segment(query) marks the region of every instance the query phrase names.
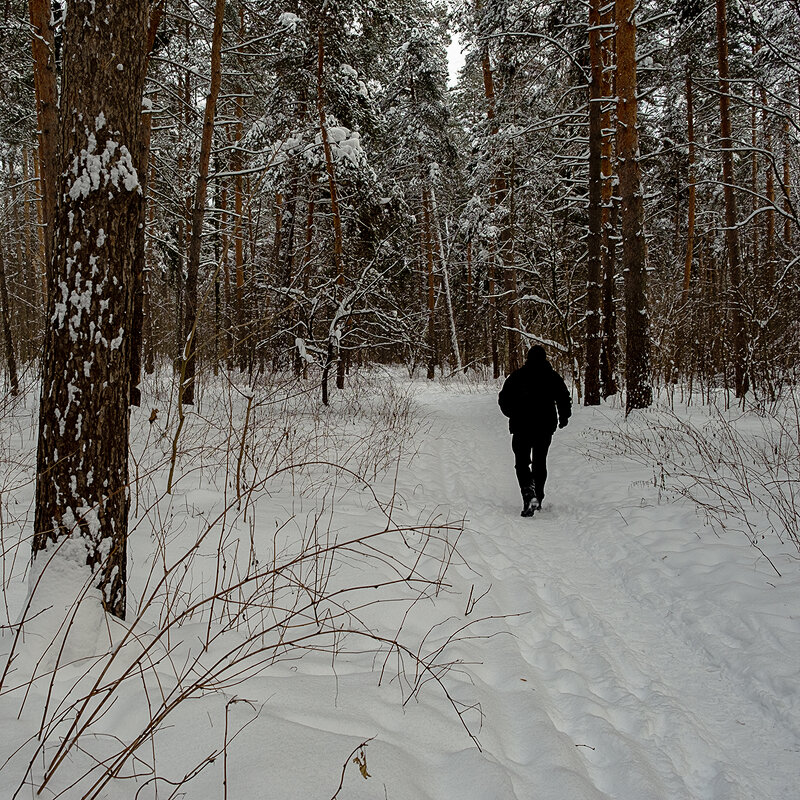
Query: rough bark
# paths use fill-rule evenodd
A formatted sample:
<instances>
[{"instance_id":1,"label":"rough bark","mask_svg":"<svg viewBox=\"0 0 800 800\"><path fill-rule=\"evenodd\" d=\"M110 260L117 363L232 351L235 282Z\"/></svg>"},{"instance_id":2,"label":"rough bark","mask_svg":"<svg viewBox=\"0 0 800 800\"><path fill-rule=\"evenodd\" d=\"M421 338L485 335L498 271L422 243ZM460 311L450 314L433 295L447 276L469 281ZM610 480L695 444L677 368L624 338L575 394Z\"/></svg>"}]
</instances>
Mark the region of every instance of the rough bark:
<instances>
[{"instance_id":1,"label":"rough bark","mask_svg":"<svg viewBox=\"0 0 800 800\"><path fill-rule=\"evenodd\" d=\"M19 392L19 387L15 354L12 335L11 315L2 242L0 238L0 301L2 305L2 324L9 383L9 389L11 396L17 396Z\"/></svg>"},{"instance_id":2,"label":"rough bark","mask_svg":"<svg viewBox=\"0 0 800 800\"><path fill-rule=\"evenodd\" d=\"M237 173L234 178L234 227L233 234L234 240L235 304L234 317L235 325L234 346L237 352L237 359L242 370L244 365L246 333L245 294L244 247L243 224L244 205L243 200L243 177L239 171L243 165L241 151L235 148L233 161L234 169ZM236 103L236 113L235 140L237 147L243 136L243 123L244 111L242 99L239 94Z\"/></svg>"},{"instance_id":3,"label":"rough bark","mask_svg":"<svg viewBox=\"0 0 800 800\"><path fill-rule=\"evenodd\" d=\"M790 172L790 162L789 157L790 153L789 118L791 111L787 103L784 114L783 131L783 188L784 200L783 207L785 214L783 236L784 243L788 248L792 243L792 212L791 195Z\"/></svg>"},{"instance_id":4,"label":"rough bark","mask_svg":"<svg viewBox=\"0 0 800 800\"><path fill-rule=\"evenodd\" d=\"M435 317L435 284L434 251L431 222L430 200L429 191L425 187L422 199L425 253L427 282L427 313L428 317L427 332L427 343L428 347L426 376L428 380L433 380L435 376L435 366L437 358L437 343Z\"/></svg>"},{"instance_id":5,"label":"rough bark","mask_svg":"<svg viewBox=\"0 0 800 800\"><path fill-rule=\"evenodd\" d=\"M650 385L650 347L649 314L647 295L646 246L643 228L643 206L638 157L636 43L635 0L615 0L617 28L616 40L617 62L617 145L621 204L622 246L622 266L625 286L626 332L626 411L648 407L652 401L652 389Z\"/></svg>"},{"instance_id":6,"label":"rough bark","mask_svg":"<svg viewBox=\"0 0 800 800\"><path fill-rule=\"evenodd\" d=\"M146 273L147 269L146 230L148 223L147 207L150 170L149 164L152 127L152 103L148 99L142 110L143 119L140 145L136 154L135 166L139 175L145 200L142 206L140 223L137 231L136 258L134 274L134 302L132 336L132 344L130 352L131 386L131 405L140 406L141 394L139 386L141 380L142 360L145 326L151 327L149 318L146 322L145 315L149 313L149 299L146 295L148 289ZM146 72L164 9L165 0L156 0L149 14L146 50ZM145 357L149 367L148 374L152 373L152 342L149 336L149 345L151 352Z\"/></svg>"},{"instance_id":7,"label":"rough bark","mask_svg":"<svg viewBox=\"0 0 800 800\"><path fill-rule=\"evenodd\" d=\"M776 269L775 258L775 190L774 173L771 163L766 170L765 190L767 201L764 248L764 256L767 284L770 288L774 286ZM763 86L759 88L762 108L762 123L764 130L765 150L769 153L773 153L773 143L772 130L768 114L766 90Z\"/></svg>"},{"instance_id":8,"label":"rough bark","mask_svg":"<svg viewBox=\"0 0 800 800\"><path fill-rule=\"evenodd\" d=\"M587 248L587 284L585 314L585 327L586 349L584 380L584 405L599 405L601 397L600 384L602 275L602 147L602 104L604 100L603 65L601 47L601 19L600 10L601 0L590 0L589 15L589 51L590 67L588 123L589 158L588 163L588 225Z\"/></svg>"},{"instance_id":9,"label":"rough bark","mask_svg":"<svg viewBox=\"0 0 800 800\"><path fill-rule=\"evenodd\" d=\"M466 312L465 316L466 322L464 326L464 359L465 363L463 368L465 372L472 361L473 355L473 344L475 327L473 323L475 318L474 286L472 257L473 249L472 236L466 241Z\"/></svg>"},{"instance_id":10,"label":"rough bark","mask_svg":"<svg viewBox=\"0 0 800 800\"><path fill-rule=\"evenodd\" d=\"M50 26L52 0L29 0L29 15L32 31L32 49L39 146L40 177L44 231L45 269L49 268L52 262L54 226L56 203L58 128L58 93L55 60L55 47L53 30Z\"/></svg>"},{"instance_id":11,"label":"rough bark","mask_svg":"<svg viewBox=\"0 0 800 800\"><path fill-rule=\"evenodd\" d=\"M145 64L147 0L132 0L95 9L96 0L72 0L65 28L64 59L55 237L49 287L40 410L33 559L41 556L55 542L65 558L85 560L102 595L105 609L124 618L126 603L126 545L128 505L129 358L136 232L144 199L133 161L139 143Z\"/></svg>"},{"instance_id":12,"label":"rough bark","mask_svg":"<svg viewBox=\"0 0 800 800\"><path fill-rule=\"evenodd\" d=\"M696 148L694 130L694 100L693 83L690 64L687 64L685 77L687 112L688 166L687 240L684 267L684 274L681 301L684 306L688 301L692 272L696 210L696 193L695 160Z\"/></svg>"},{"instance_id":13,"label":"rough bark","mask_svg":"<svg viewBox=\"0 0 800 800\"><path fill-rule=\"evenodd\" d=\"M503 272L503 305L505 316L507 372L513 371L522 365L522 348L518 307L516 271L514 266L513 229L512 215L504 207L508 194L508 182L502 166L498 164L492 177L490 205L493 210L500 209L504 216L500 223L500 232L498 238L498 250ZM490 127L490 133L493 139L498 134L499 129L496 119L496 94L488 47L483 47L481 60L484 94L487 101L487 117ZM493 151L492 156L497 156Z\"/></svg>"},{"instance_id":14,"label":"rough bark","mask_svg":"<svg viewBox=\"0 0 800 800\"><path fill-rule=\"evenodd\" d=\"M746 367L747 340L741 305L741 263L732 138L731 130L727 19L726 0L716 0L716 22L720 115L720 146L722 153L725 211L725 233L731 297L731 323L732 355L734 371L734 388L736 397L741 398L747 393L749 386Z\"/></svg>"},{"instance_id":15,"label":"rough bark","mask_svg":"<svg viewBox=\"0 0 800 800\"><path fill-rule=\"evenodd\" d=\"M601 151L602 197L602 239L603 303L600 377L604 399L618 392L616 376L618 356L618 348L615 297L616 238L618 202L614 199L614 174L613 149L615 136L611 113L614 106L615 87L614 78L615 69L614 56L615 46L614 19L614 4L609 2L603 10L601 20L604 30L604 39L602 44L603 66L603 93L605 100L602 107L601 122L603 133Z\"/></svg>"},{"instance_id":16,"label":"rough bark","mask_svg":"<svg viewBox=\"0 0 800 800\"><path fill-rule=\"evenodd\" d=\"M338 198L338 193L332 151L329 140L324 98L324 65L325 51L323 30L320 26L318 34L317 91L317 108L320 131L324 154L334 232L334 245L333 254L335 271L334 314L339 315L339 304L344 286L344 276L343 235ZM344 365L340 355L340 340L344 320L337 317L334 321L328 336L326 361L322 373L322 403L328 405L328 377L332 363L337 362L337 388L344 388Z\"/></svg>"}]
</instances>

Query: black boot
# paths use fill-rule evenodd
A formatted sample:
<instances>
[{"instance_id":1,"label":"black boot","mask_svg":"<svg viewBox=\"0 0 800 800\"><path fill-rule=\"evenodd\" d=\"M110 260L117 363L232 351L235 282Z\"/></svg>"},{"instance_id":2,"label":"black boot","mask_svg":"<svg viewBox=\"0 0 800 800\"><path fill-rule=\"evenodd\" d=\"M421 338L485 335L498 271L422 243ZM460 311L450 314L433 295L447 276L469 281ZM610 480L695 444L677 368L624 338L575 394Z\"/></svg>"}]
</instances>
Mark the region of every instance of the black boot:
<instances>
[{"instance_id":1,"label":"black boot","mask_svg":"<svg viewBox=\"0 0 800 800\"><path fill-rule=\"evenodd\" d=\"M532 491L527 491L522 494L524 506L520 516L524 517L532 517L537 507L537 501Z\"/></svg>"}]
</instances>

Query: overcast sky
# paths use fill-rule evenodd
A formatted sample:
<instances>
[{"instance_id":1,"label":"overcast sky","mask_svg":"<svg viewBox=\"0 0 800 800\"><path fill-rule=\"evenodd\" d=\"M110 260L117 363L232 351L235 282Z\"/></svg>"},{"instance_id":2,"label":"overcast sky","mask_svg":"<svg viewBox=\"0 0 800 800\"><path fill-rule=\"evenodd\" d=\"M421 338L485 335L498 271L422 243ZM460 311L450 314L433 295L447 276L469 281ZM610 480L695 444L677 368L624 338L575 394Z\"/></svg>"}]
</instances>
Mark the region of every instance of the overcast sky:
<instances>
[{"instance_id":1,"label":"overcast sky","mask_svg":"<svg viewBox=\"0 0 800 800\"><path fill-rule=\"evenodd\" d=\"M461 45L459 40L457 34L451 31L452 40L448 50L448 57L450 85L454 85L456 81L458 70L464 65L464 58L461 52Z\"/></svg>"}]
</instances>

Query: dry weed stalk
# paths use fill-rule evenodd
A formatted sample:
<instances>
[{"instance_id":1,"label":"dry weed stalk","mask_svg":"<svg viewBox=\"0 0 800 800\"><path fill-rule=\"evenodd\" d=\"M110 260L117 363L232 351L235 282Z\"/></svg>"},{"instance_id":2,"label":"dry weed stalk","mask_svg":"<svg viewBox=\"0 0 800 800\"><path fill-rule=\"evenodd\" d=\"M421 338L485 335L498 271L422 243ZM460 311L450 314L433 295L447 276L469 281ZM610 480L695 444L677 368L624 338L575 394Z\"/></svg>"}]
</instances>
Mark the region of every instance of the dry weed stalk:
<instances>
[{"instance_id":1,"label":"dry weed stalk","mask_svg":"<svg viewBox=\"0 0 800 800\"><path fill-rule=\"evenodd\" d=\"M91 579L87 580L29 674L16 670L15 658L28 628L38 621L21 614L0 685L0 699L18 702L20 714L33 699L43 698L37 731L20 748L28 762L14 797L28 791L58 797L100 798L111 781L133 779L138 795L165 785L175 793L222 755L223 793L227 793L227 748L239 733L228 734L228 709L245 682L280 661L317 651L336 659L368 652L385 654L381 678L394 652L404 703L432 680L441 690L469 735L474 737L464 715L471 709L453 697L444 680L458 661L445 655L454 642L468 637L473 621L441 636L433 630L419 642L405 641L404 623L411 608L447 588L446 570L456 554L461 523L435 519L419 523L398 522L397 474L416 425L410 399L394 388L355 381L345 420L337 419L335 405L323 411L304 406L302 397L289 397L273 385L250 394L226 387L216 394L206 386L203 406L178 419L184 451L174 451L177 437L150 421L136 459L138 520L131 527L132 543L150 530L149 570L138 575L130 621L109 623L107 648L77 661L66 654L82 602L92 602ZM188 700L215 695L224 700L225 736L222 749L209 754L179 780L167 780L157 759L159 734ZM337 530L337 509L345 498L382 515L383 523L369 531L346 536ZM281 490L293 498L298 510L277 523L270 537L256 531L256 506ZM138 728L124 736L109 736L106 722L120 698L137 697ZM221 507L207 517L195 513L181 485L204 486L222 496ZM404 620L389 636L375 627L375 609L402 602ZM394 491L381 497L372 484L389 471L394 471ZM202 521L186 546L193 520ZM244 426L237 427L245 397ZM304 517L298 513L304 505L314 510ZM204 635L189 634L200 622ZM427 646L429 636L444 640ZM168 469L169 493L163 490Z\"/></svg>"},{"instance_id":2,"label":"dry weed stalk","mask_svg":"<svg viewBox=\"0 0 800 800\"><path fill-rule=\"evenodd\" d=\"M762 553L776 572L781 573L760 546L766 536L773 533L782 543L791 542L800 553L800 409L796 394L792 393L770 414L738 413L709 406L707 422L698 424L679 415L672 409L661 407L655 412L638 416L634 424L620 423L611 433L611 449L653 469L653 484L659 491L670 492L688 499L704 513L708 522L717 530L736 530L745 533L750 543Z\"/></svg>"}]
</instances>

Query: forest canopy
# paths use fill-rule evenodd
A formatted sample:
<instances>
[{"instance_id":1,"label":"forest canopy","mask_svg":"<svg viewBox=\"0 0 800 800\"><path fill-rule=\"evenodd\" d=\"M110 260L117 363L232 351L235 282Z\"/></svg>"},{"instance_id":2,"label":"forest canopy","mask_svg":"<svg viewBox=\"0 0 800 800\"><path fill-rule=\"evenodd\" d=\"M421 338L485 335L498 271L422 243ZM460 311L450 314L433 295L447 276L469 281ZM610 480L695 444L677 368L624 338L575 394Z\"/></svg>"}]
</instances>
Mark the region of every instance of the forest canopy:
<instances>
[{"instance_id":1,"label":"forest canopy","mask_svg":"<svg viewBox=\"0 0 800 800\"><path fill-rule=\"evenodd\" d=\"M799 80L797 3L693 2L626 4L490 0L446 4L427 0L304 2L154 0L147 4L146 65L140 148L134 159L147 200L137 265L137 349L147 372L161 358L206 370L290 370L310 381L344 376L356 364L398 362L432 375L488 366L497 376L519 364L527 346L544 342L590 404L627 387L631 406L647 405L650 386L683 381L768 400L795 378L798 349L796 262ZM63 32L74 3L6 0L3 7L0 130L4 334L8 377L41 354L54 197L52 169L63 79ZM448 87L447 48L456 31L466 60L455 84ZM214 60L215 15L220 41ZM203 218L192 219L199 199ZM184 354L189 329L194 345Z\"/></svg>"}]
</instances>

